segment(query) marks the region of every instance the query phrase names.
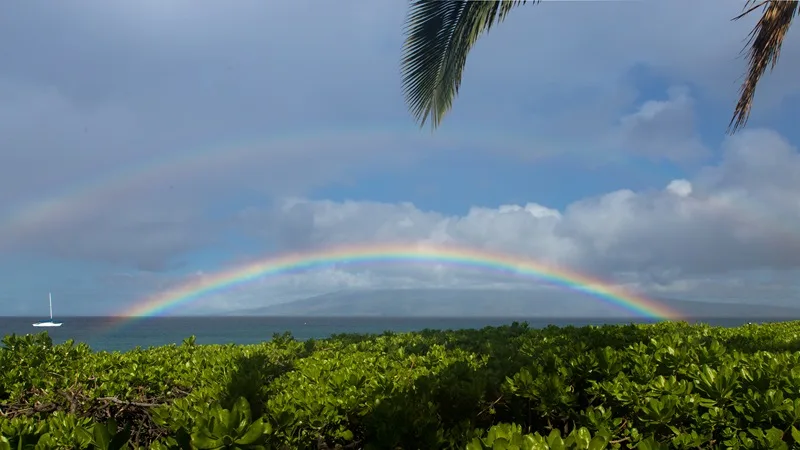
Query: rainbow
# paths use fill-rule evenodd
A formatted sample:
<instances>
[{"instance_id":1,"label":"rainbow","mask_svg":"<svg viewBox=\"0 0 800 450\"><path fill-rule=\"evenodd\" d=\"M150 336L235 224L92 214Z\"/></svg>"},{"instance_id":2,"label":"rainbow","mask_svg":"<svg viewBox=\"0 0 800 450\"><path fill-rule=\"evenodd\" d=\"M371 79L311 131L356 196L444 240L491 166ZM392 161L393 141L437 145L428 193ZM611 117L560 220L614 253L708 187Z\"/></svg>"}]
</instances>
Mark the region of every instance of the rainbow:
<instances>
[{"instance_id":1,"label":"rainbow","mask_svg":"<svg viewBox=\"0 0 800 450\"><path fill-rule=\"evenodd\" d=\"M258 138L217 144L206 147L165 153L158 157L137 164L121 163L118 170L104 170L100 176L62 187L50 195L18 204L8 211L0 211L0 249L12 244L19 238L46 232L49 228L71 220L81 220L103 205L116 204L128 197L141 194L143 189L161 189L165 186L202 178L207 179L232 167L262 167L271 165L270 158L308 158L311 152L333 147L349 147L367 149L402 143L412 148L429 145L431 140L419 133L419 128L377 124L355 128L331 127L327 128L291 130ZM436 149L445 151L462 147L466 142L502 143L527 149L528 140L482 130L474 135L454 134L441 134L434 143ZM376 152L364 150L371 155ZM385 160L387 156L382 154L381 159Z\"/></svg>"},{"instance_id":2,"label":"rainbow","mask_svg":"<svg viewBox=\"0 0 800 450\"><path fill-rule=\"evenodd\" d=\"M100 205L117 203L128 196L140 194L142 190L167 183L178 184L182 181L210 176L232 166L267 164L273 155L299 157L313 149L324 148L332 145L365 146L377 146L402 140L412 143L419 137L415 130L374 126L367 129L344 129L338 128L307 130L296 130L249 141L232 142L184 151L171 152L138 164L121 164L118 170L104 172L100 176L62 187L48 196L17 205L9 211L0 211L0 249L22 236L28 236L66 220L80 219L98 209Z\"/></svg>"},{"instance_id":3,"label":"rainbow","mask_svg":"<svg viewBox=\"0 0 800 450\"><path fill-rule=\"evenodd\" d=\"M371 244L342 246L315 251L284 254L259 260L194 280L144 299L118 314L116 323L130 321L136 318L159 316L197 299L204 295L260 278L332 266L389 262L414 262L446 264L538 279L553 285L564 287L589 294L609 304L617 306L646 318L662 320L683 320L682 316L667 306L597 279L563 268L540 263L521 257L479 249L456 246L421 244L399 244Z\"/></svg>"}]
</instances>

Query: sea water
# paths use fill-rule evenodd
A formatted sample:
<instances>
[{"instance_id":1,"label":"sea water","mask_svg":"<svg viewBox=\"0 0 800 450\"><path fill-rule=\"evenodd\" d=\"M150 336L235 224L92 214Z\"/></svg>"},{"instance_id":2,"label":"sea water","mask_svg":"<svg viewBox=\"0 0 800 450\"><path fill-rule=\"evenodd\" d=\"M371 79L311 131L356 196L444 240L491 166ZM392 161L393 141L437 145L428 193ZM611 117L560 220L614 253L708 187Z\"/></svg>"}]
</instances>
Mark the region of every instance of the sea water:
<instances>
[{"instance_id":1,"label":"sea water","mask_svg":"<svg viewBox=\"0 0 800 450\"><path fill-rule=\"evenodd\" d=\"M541 328L551 325L563 326L572 325L576 326L632 323L631 319L608 320L604 319L563 320L536 318L467 318L317 317L170 317L124 320L100 317L59 317L63 325L58 328L40 329L31 326L38 318L12 317L0 317L0 336L12 334L23 335L47 332L55 343L71 340L87 343L93 350L118 351L130 350L138 346L144 348L175 343L180 344L184 339L194 335L198 344L251 344L269 340L276 333L290 332L297 340L319 339L342 333L379 334L385 331L402 332L430 329L463 329L505 325L516 322L527 322L531 328ZM753 319L727 319L701 321L718 326L739 326ZM634 322L645 323L642 319ZM771 322L763 319L758 322Z\"/></svg>"}]
</instances>

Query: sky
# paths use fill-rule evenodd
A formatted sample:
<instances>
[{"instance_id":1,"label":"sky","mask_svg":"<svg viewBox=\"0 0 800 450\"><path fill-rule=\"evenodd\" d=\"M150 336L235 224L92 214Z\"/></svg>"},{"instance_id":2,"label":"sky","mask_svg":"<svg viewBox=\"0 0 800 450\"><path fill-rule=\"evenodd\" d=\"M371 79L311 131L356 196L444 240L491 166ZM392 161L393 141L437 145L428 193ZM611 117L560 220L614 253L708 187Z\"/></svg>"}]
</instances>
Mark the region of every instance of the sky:
<instances>
[{"instance_id":1,"label":"sky","mask_svg":"<svg viewBox=\"0 0 800 450\"><path fill-rule=\"evenodd\" d=\"M46 315L47 293L52 291L57 315L112 315L170 288L252 261L295 251L311 251L337 245L398 242L446 244L487 250L565 266L651 296L707 301L797 305L800 301L800 131L795 127L800 108L800 31L790 30L777 68L760 83L749 125L735 136L725 134L746 65L740 52L756 16L733 22L745 1L662 2L554 1L520 7L474 46L454 108L437 130L418 126L407 111L402 94L400 62L407 2L363 0L324 2L318 0L209 2L142 0L135 2L88 0L77 2L14 1L0 18L0 280L0 312L10 315ZM409 265L387 266L332 267L259 279L187 303L181 312L218 312L262 306L315 294L357 287L420 287L520 283L500 274L464 272L454 267Z\"/></svg>"}]
</instances>

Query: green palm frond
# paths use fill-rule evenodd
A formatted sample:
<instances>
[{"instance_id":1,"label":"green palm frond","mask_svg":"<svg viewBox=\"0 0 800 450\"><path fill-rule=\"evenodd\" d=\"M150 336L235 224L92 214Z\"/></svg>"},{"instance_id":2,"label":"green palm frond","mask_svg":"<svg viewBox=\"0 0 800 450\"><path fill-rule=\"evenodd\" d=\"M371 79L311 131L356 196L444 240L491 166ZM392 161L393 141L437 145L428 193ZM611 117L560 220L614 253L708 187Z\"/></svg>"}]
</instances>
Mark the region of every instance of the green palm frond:
<instances>
[{"instance_id":1,"label":"green palm frond","mask_svg":"<svg viewBox=\"0 0 800 450\"><path fill-rule=\"evenodd\" d=\"M748 0L745 6L745 11L733 20L737 20L760 8L764 9L761 17L749 35L747 46L748 66L747 73L740 90L741 95L736 106L728 129L731 134L744 126L749 118L756 87L768 66L773 70L777 63L783 41L794 17L800 13L800 1L794 0Z\"/></svg>"},{"instance_id":2,"label":"green palm frond","mask_svg":"<svg viewBox=\"0 0 800 450\"><path fill-rule=\"evenodd\" d=\"M539 0L413 0L406 19L406 37L402 59L403 89L409 109L422 127L429 118L433 128L437 127L444 116L450 109L459 89L467 55L479 37L490 29L492 25L503 20L513 7L530 1L536 4Z\"/></svg>"}]
</instances>

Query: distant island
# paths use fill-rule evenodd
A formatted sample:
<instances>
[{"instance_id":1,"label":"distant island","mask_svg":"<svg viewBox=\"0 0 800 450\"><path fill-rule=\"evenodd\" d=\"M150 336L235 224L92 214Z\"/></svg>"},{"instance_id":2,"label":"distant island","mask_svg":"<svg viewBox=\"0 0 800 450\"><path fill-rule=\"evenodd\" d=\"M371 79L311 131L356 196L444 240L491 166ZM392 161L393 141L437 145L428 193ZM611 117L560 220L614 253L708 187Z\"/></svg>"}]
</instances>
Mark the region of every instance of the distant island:
<instances>
[{"instance_id":1,"label":"distant island","mask_svg":"<svg viewBox=\"0 0 800 450\"><path fill-rule=\"evenodd\" d=\"M585 294L553 289L471 289L430 288L426 289L360 289L337 292L256 308L235 311L231 315L308 316L366 316L411 317L481 317L602 318L637 318L641 315ZM800 309L769 305L691 301L671 299L656 299L685 316L698 319L709 318L800 319Z\"/></svg>"}]
</instances>

